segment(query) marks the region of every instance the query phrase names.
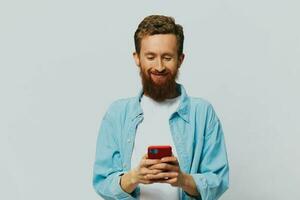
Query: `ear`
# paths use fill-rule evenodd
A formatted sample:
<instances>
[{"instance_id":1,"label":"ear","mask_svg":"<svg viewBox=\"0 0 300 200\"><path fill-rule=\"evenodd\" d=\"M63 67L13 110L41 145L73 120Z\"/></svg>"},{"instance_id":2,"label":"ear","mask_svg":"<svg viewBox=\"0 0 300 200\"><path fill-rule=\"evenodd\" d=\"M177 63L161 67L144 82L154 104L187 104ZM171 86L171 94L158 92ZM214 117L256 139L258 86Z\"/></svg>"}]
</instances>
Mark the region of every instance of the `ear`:
<instances>
[{"instance_id":1,"label":"ear","mask_svg":"<svg viewBox=\"0 0 300 200\"><path fill-rule=\"evenodd\" d=\"M182 64L185 57L185 54L182 53L179 57L178 60L178 68L180 68L181 64Z\"/></svg>"},{"instance_id":2,"label":"ear","mask_svg":"<svg viewBox=\"0 0 300 200\"><path fill-rule=\"evenodd\" d=\"M134 52L133 55L133 57L137 66L140 67L140 61L139 54L136 52Z\"/></svg>"}]
</instances>

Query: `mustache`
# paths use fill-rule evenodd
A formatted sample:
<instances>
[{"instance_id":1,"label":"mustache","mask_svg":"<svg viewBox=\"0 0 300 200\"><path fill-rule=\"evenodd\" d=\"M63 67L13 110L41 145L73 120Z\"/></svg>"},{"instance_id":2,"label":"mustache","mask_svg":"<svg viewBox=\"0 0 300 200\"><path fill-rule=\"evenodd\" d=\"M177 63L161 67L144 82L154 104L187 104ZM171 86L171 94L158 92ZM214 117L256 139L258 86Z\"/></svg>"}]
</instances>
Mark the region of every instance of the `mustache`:
<instances>
[{"instance_id":1,"label":"mustache","mask_svg":"<svg viewBox=\"0 0 300 200\"><path fill-rule=\"evenodd\" d=\"M150 70L149 69L148 74L161 75L168 75L169 74L169 70L165 69L167 70L164 70L163 72L155 71L157 70L152 71Z\"/></svg>"}]
</instances>

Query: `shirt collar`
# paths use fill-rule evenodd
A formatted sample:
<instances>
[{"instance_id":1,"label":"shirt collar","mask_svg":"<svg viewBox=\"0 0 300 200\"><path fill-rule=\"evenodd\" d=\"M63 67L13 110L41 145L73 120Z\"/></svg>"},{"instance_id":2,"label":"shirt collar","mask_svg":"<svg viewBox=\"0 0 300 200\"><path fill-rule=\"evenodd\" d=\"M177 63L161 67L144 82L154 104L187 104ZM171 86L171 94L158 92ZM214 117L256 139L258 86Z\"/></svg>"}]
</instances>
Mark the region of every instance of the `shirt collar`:
<instances>
[{"instance_id":1,"label":"shirt collar","mask_svg":"<svg viewBox=\"0 0 300 200\"><path fill-rule=\"evenodd\" d=\"M177 112L179 116L187 122L189 122L190 103L190 101L185 89L183 86L183 85L177 83L176 87L177 89L180 93L180 102L178 107L175 112ZM138 94L134 99L133 111L131 117L132 115L132 120L136 119L139 115L143 115L143 112L140 104L143 93L143 91L141 88Z\"/></svg>"}]
</instances>

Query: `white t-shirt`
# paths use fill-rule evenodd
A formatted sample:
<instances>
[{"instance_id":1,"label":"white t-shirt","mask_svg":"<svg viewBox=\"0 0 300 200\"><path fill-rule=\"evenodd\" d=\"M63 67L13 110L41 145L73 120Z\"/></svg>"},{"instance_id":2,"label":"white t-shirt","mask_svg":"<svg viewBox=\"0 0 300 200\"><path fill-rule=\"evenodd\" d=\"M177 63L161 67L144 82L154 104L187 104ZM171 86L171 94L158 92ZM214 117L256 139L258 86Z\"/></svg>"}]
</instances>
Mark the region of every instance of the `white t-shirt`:
<instances>
[{"instance_id":1,"label":"white t-shirt","mask_svg":"<svg viewBox=\"0 0 300 200\"><path fill-rule=\"evenodd\" d=\"M168 145L172 146L172 152L177 158L177 155L174 143L172 137L169 124L169 119L172 113L174 113L177 108L179 104L179 100L180 96L172 99L168 99L162 102L157 102L147 96L143 95L141 101L141 106L143 111L144 117L143 121L138 125L132 156L131 161L131 168L134 168L138 165L142 158L147 152L147 147L153 145ZM139 184L141 191L140 199L143 200L161 200L170 199L174 200L179 199L179 189L168 184L162 183L156 183L152 184Z\"/></svg>"}]
</instances>

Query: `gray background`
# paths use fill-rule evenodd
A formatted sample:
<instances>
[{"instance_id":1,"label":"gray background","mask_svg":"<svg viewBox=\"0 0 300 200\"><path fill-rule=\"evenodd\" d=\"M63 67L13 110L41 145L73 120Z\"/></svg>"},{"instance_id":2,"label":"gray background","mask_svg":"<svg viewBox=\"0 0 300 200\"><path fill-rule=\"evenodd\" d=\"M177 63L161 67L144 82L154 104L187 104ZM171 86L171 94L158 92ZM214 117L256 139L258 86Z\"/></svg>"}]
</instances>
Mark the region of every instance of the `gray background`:
<instances>
[{"instance_id":1,"label":"gray background","mask_svg":"<svg viewBox=\"0 0 300 200\"><path fill-rule=\"evenodd\" d=\"M141 86L137 69L131 56L134 50L133 35L138 23L148 14L162 14L174 16L176 21L183 25L186 37L184 50L186 57L182 67L179 81L185 85L188 94L205 98L213 104L223 124L230 163L230 188L221 199L226 200L251 200L255 199L272 200L286 199L293 200L300 199L299 187L300 177L299 146L300 132L299 123L300 102L299 88L300 56L299 0L229 0L184 2L180 1L117 1L103 2L94 0L76 1L67 0L23 1L19 0L5 1L0 2L0 89L1 93L0 114L1 125L0 134L0 199L7 200L99 199L91 185L97 130L104 113L112 101L118 98L136 95Z\"/></svg>"}]
</instances>

